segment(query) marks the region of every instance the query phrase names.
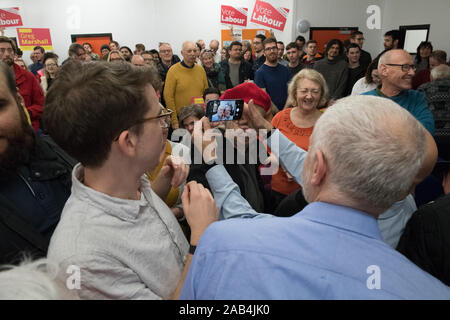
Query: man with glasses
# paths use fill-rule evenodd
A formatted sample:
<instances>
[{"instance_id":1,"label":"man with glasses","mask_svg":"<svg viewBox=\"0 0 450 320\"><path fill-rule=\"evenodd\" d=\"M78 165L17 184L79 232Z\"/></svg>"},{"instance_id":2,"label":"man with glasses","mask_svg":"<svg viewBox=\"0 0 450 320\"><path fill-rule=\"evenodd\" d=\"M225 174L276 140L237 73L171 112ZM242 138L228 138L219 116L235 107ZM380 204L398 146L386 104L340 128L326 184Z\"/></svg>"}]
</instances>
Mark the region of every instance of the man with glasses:
<instances>
[{"instance_id":1,"label":"man with glasses","mask_svg":"<svg viewBox=\"0 0 450 320\"><path fill-rule=\"evenodd\" d=\"M264 63L266 59L264 52L263 41L267 38L263 35L261 34L257 34L253 41L253 45L255 50L255 59L253 65L253 71L256 72Z\"/></svg>"},{"instance_id":2,"label":"man with glasses","mask_svg":"<svg viewBox=\"0 0 450 320\"><path fill-rule=\"evenodd\" d=\"M282 110L285 106L287 98L287 87L288 83L291 79L292 75L288 68L282 65L278 61L278 51L276 38L267 38L263 43L266 60L264 64L259 68L255 74L255 84L259 87L267 92L273 102L279 110Z\"/></svg>"},{"instance_id":3,"label":"man with glasses","mask_svg":"<svg viewBox=\"0 0 450 320\"><path fill-rule=\"evenodd\" d=\"M12 40L4 36L0 36L0 60L7 64L11 72L14 72L16 85L18 87L20 96L23 98L25 106L29 114L33 128L37 131L39 130L39 122L42 114L44 102L44 94L35 76L30 72L22 68L18 65L14 63L14 58L16 47Z\"/></svg>"},{"instance_id":4,"label":"man with glasses","mask_svg":"<svg viewBox=\"0 0 450 320\"><path fill-rule=\"evenodd\" d=\"M414 77L416 68L414 64L413 59L409 53L402 49L393 49L386 52L380 57L378 65L378 72L381 79L382 85L374 90L364 93L364 95L370 95L384 97L392 100L407 110L433 135L435 130L434 118L428 107L425 95L421 92L411 89L412 78Z\"/></svg>"},{"instance_id":5,"label":"man with glasses","mask_svg":"<svg viewBox=\"0 0 450 320\"><path fill-rule=\"evenodd\" d=\"M221 61L221 67L224 73L226 88L230 89L248 80L253 80L254 76L251 64L243 59L242 52L242 44L238 41L233 41L229 47L229 51L230 59Z\"/></svg>"},{"instance_id":6,"label":"man with glasses","mask_svg":"<svg viewBox=\"0 0 450 320\"><path fill-rule=\"evenodd\" d=\"M170 156L163 162L162 173L151 184L144 173L151 172L158 166L166 145L168 119L172 113L162 110L152 83L157 83L158 73L151 68L133 66L127 63L96 63L84 64L74 61L64 65L48 96L44 118L47 130L60 146L79 161L72 173L72 192L64 208L61 219L52 237L48 254L49 259L60 265L63 284L72 279L69 267L75 266L79 272L78 293L81 299L168 299L173 295L191 258L188 254L189 245L173 213L164 202L164 192L172 186L177 188L187 177L186 166ZM191 228L191 245L196 246L199 238L206 226L217 217L217 209L210 193L200 186L186 185L182 200L185 214Z\"/></svg>"}]
</instances>

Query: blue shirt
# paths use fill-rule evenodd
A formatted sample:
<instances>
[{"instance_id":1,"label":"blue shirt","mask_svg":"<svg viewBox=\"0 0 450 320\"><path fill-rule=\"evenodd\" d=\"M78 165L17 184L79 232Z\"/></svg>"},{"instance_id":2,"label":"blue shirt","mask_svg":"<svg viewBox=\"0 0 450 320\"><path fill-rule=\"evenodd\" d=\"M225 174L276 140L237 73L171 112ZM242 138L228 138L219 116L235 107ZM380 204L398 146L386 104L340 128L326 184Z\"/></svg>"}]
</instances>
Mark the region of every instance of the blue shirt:
<instances>
[{"instance_id":1,"label":"blue shirt","mask_svg":"<svg viewBox=\"0 0 450 320\"><path fill-rule=\"evenodd\" d=\"M291 79L292 75L288 68L280 64L275 67L271 67L265 64L263 64L256 72L254 81L257 86L261 88L265 88L271 99L276 106L281 110L283 109L286 103L287 97L287 89L288 83Z\"/></svg>"},{"instance_id":2,"label":"blue shirt","mask_svg":"<svg viewBox=\"0 0 450 320\"><path fill-rule=\"evenodd\" d=\"M240 217L257 219L231 219L214 223L205 232L201 238L180 295L180 299L450 299L449 288L419 268L383 241L375 218L363 212L347 207L321 202L312 203L293 217L283 218L256 213L240 195L238 186L231 180L223 166L219 165L209 170L206 175L220 211L220 218ZM280 144L280 162L286 149L282 138ZM274 133L267 143L273 148ZM291 160L300 160L291 154Z\"/></svg>"},{"instance_id":3,"label":"blue shirt","mask_svg":"<svg viewBox=\"0 0 450 320\"><path fill-rule=\"evenodd\" d=\"M379 89L375 89L368 92L362 93L362 95L367 95L378 96L382 97L387 98L395 102L410 112L430 133L432 135L434 134L435 128L434 118L430 110L429 110L425 95L421 92L414 90L404 90L399 94L392 97L388 97L382 93Z\"/></svg>"}]
</instances>

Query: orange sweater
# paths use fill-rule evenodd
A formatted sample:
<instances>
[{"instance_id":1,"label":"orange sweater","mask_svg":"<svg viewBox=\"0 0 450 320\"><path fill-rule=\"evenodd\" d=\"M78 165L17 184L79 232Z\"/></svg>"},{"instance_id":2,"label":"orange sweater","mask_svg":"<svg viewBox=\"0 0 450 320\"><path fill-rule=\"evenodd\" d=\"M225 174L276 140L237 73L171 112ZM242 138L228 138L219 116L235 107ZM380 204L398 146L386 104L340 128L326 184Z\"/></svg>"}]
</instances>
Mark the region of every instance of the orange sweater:
<instances>
[{"instance_id":1,"label":"orange sweater","mask_svg":"<svg viewBox=\"0 0 450 320\"><path fill-rule=\"evenodd\" d=\"M280 131L284 135L298 146L303 149L307 151L309 146L309 140L313 130L313 127L307 128L302 128L295 126L290 119L290 115L292 108L288 108L283 110L276 114L272 120L272 125ZM288 178L284 172L284 170L280 167L277 173L272 176L272 189L277 192L287 195L302 187L294 181L288 181Z\"/></svg>"}]
</instances>

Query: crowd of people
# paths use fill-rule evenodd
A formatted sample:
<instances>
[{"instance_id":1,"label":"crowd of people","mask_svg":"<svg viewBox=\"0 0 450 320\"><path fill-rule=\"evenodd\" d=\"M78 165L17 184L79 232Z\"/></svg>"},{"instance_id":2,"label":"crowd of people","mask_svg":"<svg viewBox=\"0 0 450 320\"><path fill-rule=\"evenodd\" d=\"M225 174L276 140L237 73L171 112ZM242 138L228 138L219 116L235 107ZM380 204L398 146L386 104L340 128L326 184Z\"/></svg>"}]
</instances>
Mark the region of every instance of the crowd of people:
<instances>
[{"instance_id":1,"label":"crowd of people","mask_svg":"<svg viewBox=\"0 0 450 320\"><path fill-rule=\"evenodd\" d=\"M315 40L299 36L289 44L258 34L251 42L235 40L221 50L219 41L184 41L179 59L168 42L161 42L157 49L147 50L143 44L136 44L134 50L113 40L95 53L90 43L71 43L66 61L60 62L58 54L36 46L31 54L32 64L27 67L13 39L0 35L0 264L9 265L0 272L0 297L6 299L438 299L450 299L450 167L448 131L450 127L450 70L444 50L435 50L430 42L421 42L414 58L402 48L398 29L384 34L384 50L374 58L363 49L364 34L355 30L345 42L331 38L321 53ZM243 117L234 120L233 103L217 103L216 114L209 118L205 115L208 101L243 99Z\"/></svg>"}]
</instances>

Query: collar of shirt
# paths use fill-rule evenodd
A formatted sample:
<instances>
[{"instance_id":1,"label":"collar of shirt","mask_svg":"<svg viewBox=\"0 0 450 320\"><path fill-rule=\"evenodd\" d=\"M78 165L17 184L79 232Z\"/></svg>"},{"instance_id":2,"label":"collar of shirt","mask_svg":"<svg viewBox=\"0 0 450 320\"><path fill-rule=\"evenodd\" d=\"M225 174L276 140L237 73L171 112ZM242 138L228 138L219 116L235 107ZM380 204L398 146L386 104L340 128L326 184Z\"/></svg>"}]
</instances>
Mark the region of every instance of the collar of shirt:
<instances>
[{"instance_id":1,"label":"collar of shirt","mask_svg":"<svg viewBox=\"0 0 450 320\"><path fill-rule=\"evenodd\" d=\"M195 64L195 63L191 66L185 65L187 64L183 61L185 60L181 61L181 65L187 68L192 69L194 68Z\"/></svg>"},{"instance_id":2,"label":"collar of shirt","mask_svg":"<svg viewBox=\"0 0 450 320\"><path fill-rule=\"evenodd\" d=\"M74 168L72 174L72 193L79 198L100 209L122 220L129 221L137 219L138 214L141 212L140 207L149 206L154 207L151 192L151 188L150 183L144 174L141 178L141 200L130 200L113 197L95 190L87 186L83 183L84 177L84 167L79 163Z\"/></svg>"},{"instance_id":3,"label":"collar of shirt","mask_svg":"<svg viewBox=\"0 0 450 320\"><path fill-rule=\"evenodd\" d=\"M322 202L313 202L304 208L297 216L323 224L334 226L338 228L347 230L372 238L382 240L380 231L376 219L368 214L364 212L348 207Z\"/></svg>"}]
</instances>

